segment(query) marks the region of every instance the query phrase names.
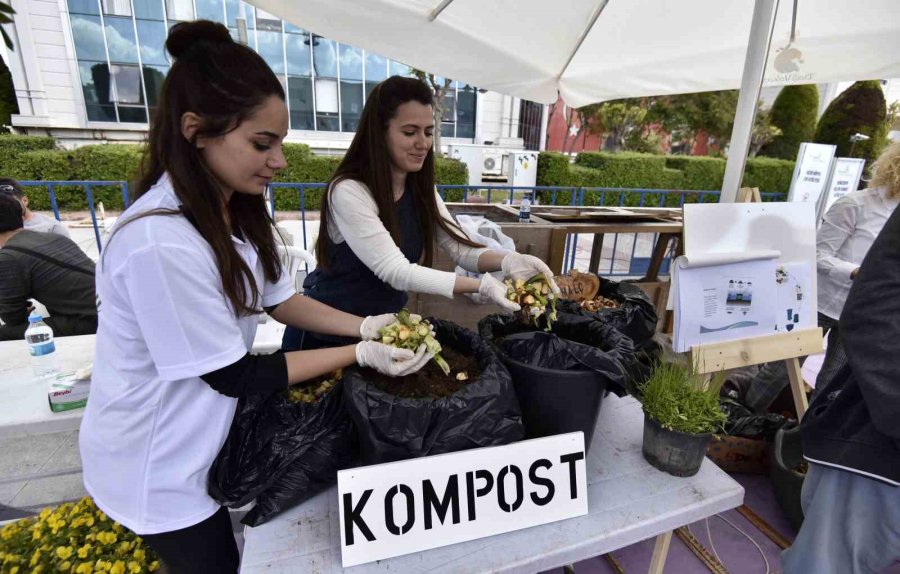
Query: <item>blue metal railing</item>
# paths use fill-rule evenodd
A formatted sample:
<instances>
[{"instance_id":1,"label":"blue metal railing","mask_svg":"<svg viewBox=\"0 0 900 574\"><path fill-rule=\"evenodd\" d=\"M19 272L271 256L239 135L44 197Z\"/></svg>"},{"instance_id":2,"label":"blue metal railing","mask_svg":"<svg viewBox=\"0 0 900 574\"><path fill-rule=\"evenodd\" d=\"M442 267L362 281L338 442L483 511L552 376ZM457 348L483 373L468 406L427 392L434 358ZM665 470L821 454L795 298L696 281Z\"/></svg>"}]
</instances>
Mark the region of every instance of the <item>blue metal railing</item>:
<instances>
[{"instance_id":1,"label":"blue metal railing","mask_svg":"<svg viewBox=\"0 0 900 574\"><path fill-rule=\"evenodd\" d=\"M438 192L445 201L468 201L477 195L487 203L500 203L513 204L527 192L542 205L646 207L679 207L687 203L717 202L720 191L642 189L599 187L528 186L493 185L489 186L437 185ZM130 204L128 184L123 181L86 181L21 181L21 186L46 188L49 193L51 206L56 220L60 219L56 191L62 186L82 188L86 197L99 253L102 249L102 241L96 214L94 188L119 186L124 207ZM627 276L642 275L640 264L647 258L637 256L638 236L647 234L614 234L611 257L608 268L600 271L606 276ZM295 190L303 234L303 248L308 249L306 208L307 190L319 190L326 187L326 183L271 183L268 198L273 218L276 211L276 199L294 204L289 192ZM567 235L563 261L563 273L576 267L579 233ZM620 235L630 236L632 244L627 269L621 270L616 267ZM786 193L761 193L763 201L785 200ZM663 263L663 270L670 262L671 252ZM654 233L649 247L655 244L657 237Z\"/></svg>"}]
</instances>

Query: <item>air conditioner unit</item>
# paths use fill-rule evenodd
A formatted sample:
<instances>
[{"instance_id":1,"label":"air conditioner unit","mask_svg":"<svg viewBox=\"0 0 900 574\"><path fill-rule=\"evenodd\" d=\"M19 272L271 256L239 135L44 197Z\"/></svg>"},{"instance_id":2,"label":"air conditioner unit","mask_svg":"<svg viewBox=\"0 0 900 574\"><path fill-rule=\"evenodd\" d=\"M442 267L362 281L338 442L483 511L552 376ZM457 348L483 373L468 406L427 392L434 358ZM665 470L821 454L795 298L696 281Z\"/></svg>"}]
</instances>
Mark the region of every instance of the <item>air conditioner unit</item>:
<instances>
[{"instance_id":1,"label":"air conditioner unit","mask_svg":"<svg viewBox=\"0 0 900 574\"><path fill-rule=\"evenodd\" d=\"M501 175L502 173L504 151L499 149L484 149L483 154L482 175Z\"/></svg>"}]
</instances>

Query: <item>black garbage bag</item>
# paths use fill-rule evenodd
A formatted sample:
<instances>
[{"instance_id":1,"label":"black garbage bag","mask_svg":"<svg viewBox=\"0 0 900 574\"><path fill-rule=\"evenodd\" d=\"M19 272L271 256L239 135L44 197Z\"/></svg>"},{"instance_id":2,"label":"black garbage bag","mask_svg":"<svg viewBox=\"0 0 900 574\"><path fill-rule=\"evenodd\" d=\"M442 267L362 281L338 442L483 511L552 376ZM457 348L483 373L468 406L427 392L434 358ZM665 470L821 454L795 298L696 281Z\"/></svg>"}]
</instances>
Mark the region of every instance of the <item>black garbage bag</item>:
<instances>
[{"instance_id":1,"label":"black garbage bag","mask_svg":"<svg viewBox=\"0 0 900 574\"><path fill-rule=\"evenodd\" d=\"M655 333L658 320L655 306L643 290L636 285L624 282L617 282L600 277L600 285L598 294L606 298L615 300L621 305L616 308L603 308L591 313L581 308L579 304L569 301L559 301L556 309L571 313L584 313L595 317L603 322L612 326L622 333L631 338L636 349L640 350L651 341Z\"/></svg>"},{"instance_id":2,"label":"black garbage bag","mask_svg":"<svg viewBox=\"0 0 900 574\"><path fill-rule=\"evenodd\" d=\"M490 315L479 321L479 332L486 342L493 345L507 357L532 366L562 371L594 371L603 376L609 384L608 389L619 396L626 394L626 385L637 362L632 340L612 326L583 313L570 313L557 308L557 321L552 324L552 331L548 333L531 326L523 324L515 316L499 314Z\"/></svg>"},{"instance_id":3,"label":"black garbage bag","mask_svg":"<svg viewBox=\"0 0 900 574\"><path fill-rule=\"evenodd\" d=\"M739 401L729 397L720 397L720 404L728 416L724 429L726 435L772 442L779 429L789 429L797 425L796 421L775 413L757 414L747 406Z\"/></svg>"},{"instance_id":4,"label":"black garbage bag","mask_svg":"<svg viewBox=\"0 0 900 574\"><path fill-rule=\"evenodd\" d=\"M254 527L266 522L281 512L299 504L335 483L337 471L355 465L356 454L350 418L342 407L343 382L339 383L316 403L291 403L284 392L267 395L250 395L240 400L229 434L210 471L208 489L210 496L225 507L240 507L255 499L256 503L241 522Z\"/></svg>"},{"instance_id":5,"label":"black garbage bag","mask_svg":"<svg viewBox=\"0 0 900 574\"><path fill-rule=\"evenodd\" d=\"M344 371L345 405L356 428L363 464L374 464L481 447L506 444L520 440L525 435L521 415L509 373L494 352L473 332L447 321L429 318L436 331L436 337L442 346L475 357L481 368L481 373L462 389L451 396L439 398L405 398L392 395L380 389L370 382L371 370L354 368Z\"/></svg>"}]
</instances>

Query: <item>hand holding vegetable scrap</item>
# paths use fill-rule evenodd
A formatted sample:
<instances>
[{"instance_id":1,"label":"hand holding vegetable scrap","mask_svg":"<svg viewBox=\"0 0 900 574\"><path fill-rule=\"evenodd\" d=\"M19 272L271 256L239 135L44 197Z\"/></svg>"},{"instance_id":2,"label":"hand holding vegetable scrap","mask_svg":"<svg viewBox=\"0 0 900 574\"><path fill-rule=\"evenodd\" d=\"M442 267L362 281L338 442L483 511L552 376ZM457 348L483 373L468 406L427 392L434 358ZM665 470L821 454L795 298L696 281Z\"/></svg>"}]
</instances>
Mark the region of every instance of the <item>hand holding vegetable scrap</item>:
<instances>
[{"instance_id":1,"label":"hand holding vegetable scrap","mask_svg":"<svg viewBox=\"0 0 900 574\"><path fill-rule=\"evenodd\" d=\"M506 286L495 278L489 273L484 273L481 279L478 294L489 301L500 306L503 311L509 313L517 312L521 308L516 301L508 299Z\"/></svg>"},{"instance_id":2,"label":"hand holding vegetable scrap","mask_svg":"<svg viewBox=\"0 0 900 574\"><path fill-rule=\"evenodd\" d=\"M403 349L415 349L423 345L427 349L429 358L433 358L435 362L446 375L450 375L450 367L440 354L442 348L439 342L434 337L435 333L430 323L417 314L411 314L407 309L403 309L396 314L396 320L380 330L381 343Z\"/></svg>"},{"instance_id":3,"label":"hand holding vegetable scrap","mask_svg":"<svg viewBox=\"0 0 900 574\"><path fill-rule=\"evenodd\" d=\"M425 344L420 345L415 354L411 349L399 348L374 341L364 341L357 344L355 350L357 361L360 366L372 368L384 374L396 377L405 376L420 370L433 357L432 353L427 351Z\"/></svg>"},{"instance_id":4,"label":"hand holding vegetable scrap","mask_svg":"<svg viewBox=\"0 0 900 574\"><path fill-rule=\"evenodd\" d=\"M553 279L553 273L545 263L538 258L531 255L521 254L513 252L506 255L501 262L501 268L505 277L517 280L527 280L539 274L543 274L546 278L552 292L558 297L560 294L560 290Z\"/></svg>"},{"instance_id":5,"label":"hand holding vegetable scrap","mask_svg":"<svg viewBox=\"0 0 900 574\"><path fill-rule=\"evenodd\" d=\"M541 274L537 274L526 280L509 278L504 281L507 288L507 297L509 301L517 303L521 306L520 318L523 323L539 326L539 320L542 315L547 314L547 323L546 330L550 331L552 323L557 319L556 308L556 296L553 292L548 276ZM548 303L550 307L550 312L547 311Z\"/></svg>"},{"instance_id":6,"label":"hand holding vegetable scrap","mask_svg":"<svg viewBox=\"0 0 900 574\"><path fill-rule=\"evenodd\" d=\"M378 315L365 317L360 327L360 338L365 341L368 340L375 340L380 338L380 330L392 323L396 320L396 315L392 313L387 313Z\"/></svg>"}]
</instances>

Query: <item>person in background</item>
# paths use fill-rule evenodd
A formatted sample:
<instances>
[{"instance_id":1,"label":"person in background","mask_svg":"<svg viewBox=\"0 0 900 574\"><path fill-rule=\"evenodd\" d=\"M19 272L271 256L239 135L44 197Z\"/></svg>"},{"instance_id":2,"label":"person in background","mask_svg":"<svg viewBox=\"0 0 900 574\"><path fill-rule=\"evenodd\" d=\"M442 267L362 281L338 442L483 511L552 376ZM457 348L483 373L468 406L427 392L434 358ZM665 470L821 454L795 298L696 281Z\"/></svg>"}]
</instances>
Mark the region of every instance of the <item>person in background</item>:
<instances>
[{"instance_id":1,"label":"person in background","mask_svg":"<svg viewBox=\"0 0 900 574\"><path fill-rule=\"evenodd\" d=\"M418 79L393 76L377 85L367 99L357 131L322 200L320 230L316 248L318 267L304 280L305 295L347 312L365 315L397 312L407 304L407 291L442 295L449 298L462 293L478 293L480 301L494 303L509 313L520 308L506 298L507 287L489 273L502 270L505 276L523 280L544 273L558 295L549 266L534 256L488 249L470 240L456 223L435 189L435 152L433 145L434 123L432 90ZM283 339L282 350L318 348L340 344L343 340L287 328ZM483 273L481 280L431 268L435 242L453 262L469 272Z\"/></svg>"},{"instance_id":2,"label":"person in background","mask_svg":"<svg viewBox=\"0 0 900 574\"><path fill-rule=\"evenodd\" d=\"M4 324L0 326L0 340L21 340L28 325L27 319L31 305L30 299L36 299L48 309L50 316L44 319L58 337L92 334L97 330L97 313L95 293L95 265L71 239L59 235L32 231L23 227L23 208L19 201L10 194L0 194L0 317Z\"/></svg>"},{"instance_id":3,"label":"person in background","mask_svg":"<svg viewBox=\"0 0 900 574\"><path fill-rule=\"evenodd\" d=\"M29 207L29 199L22 188L17 181L9 178L0 178L0 193L12 195L19 201L23 208L24 212L24 227L31 231L53 233L70 238L70 233L65 225L55 219L42 214L31 211Z\"/></svg>"},{"instance_id":4,"label":"person in background","mask_svg":"<svg viewBox=\"0 0 900 574\"><path fill-rule=\"evenodd\" d=\"M99 262L97 276L99 315L90 396L79 434L84 483L100 510L142 537L172 573L236 573L240 560L228 512L207 494L208 473L228 434L240 396L283 392L290 386L357 363L394 377L415 372L433 357L422 344L416 353L375 342L380 328L395 320L393 315L362 317L345 313L298 294L279 261L273 223L263 196L271 178L286 165L282 145L290 124L283 86L259 54L234 40L225 26L208 21L178 22L170 32L165 45L174 62L167 75L149 131L147 150L133 203L116 222ZM275 320L307 330L346 337L353 343L331 349L267 355L251 355L259 316L265 309Z\"/></svg>"},{"instance_id":5,"label":"person in background","mask_svg":"<svg viewBox=\"0 0 900 574\"><path fill-rule=\"evenodd\" d=\"M809 463L801 494L804 522L793 544L783 555L784 574L881 574L900 557L900 393L900 360L897 356L897 342L900 337L900 211L895 210L860 266L843 268L855 277L840 316L841 347L847 360L830 380L820 375L817 381L817 391L801 423L804 457ZM828 355L836 352L829 346Z\"/></svg>"},{"instance_id":6,"label":"person in background","mask_svg":"<svg viewBox=\"0 0 900 574\"><path fill-rule=\"evenodd\" d=\"M873 166L873 177L868 188L851 192L835 201L825 215L817 233L818 324L828 335L828 353L818 376L827 381L844 362L840 339L839 319L846 299L864 258L885 224L900 203L900 143L893 143L884 150ZM765 364L751 383L746 396L747 405L758 412L764 412L789 383L784 361Z\"/></svg>"}]
</instances>

